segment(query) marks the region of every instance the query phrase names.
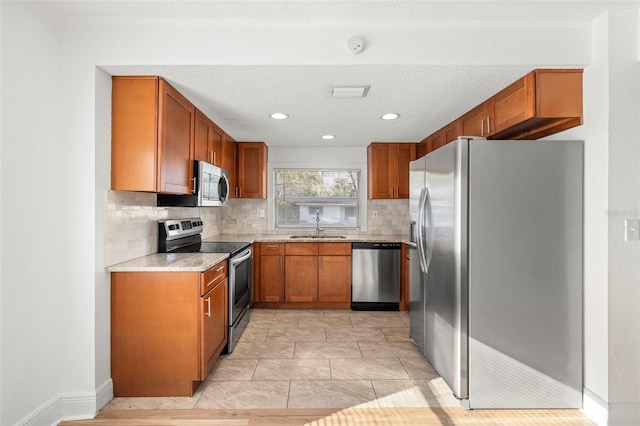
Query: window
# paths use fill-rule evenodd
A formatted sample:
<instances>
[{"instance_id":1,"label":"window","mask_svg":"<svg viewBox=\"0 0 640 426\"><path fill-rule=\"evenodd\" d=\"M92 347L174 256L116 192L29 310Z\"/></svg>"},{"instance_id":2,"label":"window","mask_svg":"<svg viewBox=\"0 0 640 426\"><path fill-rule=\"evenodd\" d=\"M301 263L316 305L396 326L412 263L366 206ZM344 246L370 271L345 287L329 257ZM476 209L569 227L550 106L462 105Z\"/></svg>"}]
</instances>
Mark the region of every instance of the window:
<instances>
[{"instance_id":1,"label":"window","mask_svg":"<svg viewBox=\"0 0 640 426\"><path fill-rule=\"evenodd\" d=\"M276 228L307 228L316 226L316 221L319 217L319 225L324 228L359 228L359 222L359 170L280 169L276 169L274 173L275 191L275 208Z\"/></svg>"}]
</instances>

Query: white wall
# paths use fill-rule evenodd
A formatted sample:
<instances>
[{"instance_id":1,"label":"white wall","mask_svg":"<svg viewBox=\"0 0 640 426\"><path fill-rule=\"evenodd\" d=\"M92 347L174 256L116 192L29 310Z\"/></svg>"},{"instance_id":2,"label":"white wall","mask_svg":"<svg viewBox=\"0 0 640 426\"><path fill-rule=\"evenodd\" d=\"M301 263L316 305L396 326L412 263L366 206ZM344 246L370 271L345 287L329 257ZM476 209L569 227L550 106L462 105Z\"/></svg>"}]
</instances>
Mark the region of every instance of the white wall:
<instances>
[{"instance_id":1,"label":"white wall","mask_svg":"<svg viewBox=\"0 0 640 426\"><path fill-rule=\"evenodd\" d=\"M524 25L504 31L484 25L481 29L363 29L362 34L379 45L358 56L346 53L342 45L353 29L347 27L326 29L301 25L289 28L249 26L219 29L214 22L137 19L120 24L108 19L61 20L54 29L35 15L33 5L2 3L2 98L1 215L1 352L0 356L1 410L0 424L12 425L26 418L45 425L51 417L91 416L109 393L109 320L108 279L103 268L105 200L109 170L108 108L103 102L108 90L108 76L95 69L99 65L196 64L307 64L322 63L529 64L542 66L589 63L591 59L591 32L590 28L551 26L542 32L537 27ZM595 371L588 373L598 396L623 403L618 389L633 392L633 384L622 377L629 368L629 350L636 347L620 337L639 310L625 294L636 295L625 270L629 258L638 254L619 242L618 219L612 219L609 256L601 259L591 252L594 274L608 270L610 314L622 310L609 319L610 366L607 386ZM638 131L631 125L621 129L609 153L618 171L609 175L610 204L618 209L637 208L637 194L627 199L637 176L632 138ZM622 49L609 76L607 62L590 77L599 84L604 76L622 78L621 72L635 56ZM637 102L636 94L613 87L609 113L628 113L630 102ZM596 228L585 231L593 249L603 234L596 212L588 217ZM629 37L629 28L623 25L619 33L609 27L612 48ZM22 240L19 219L39 225ZM602 190L602 184L588 178L585 193ZM594 281L593 297L599 296L605 284L599 275ZM599 352L586 356L606 369ZM55 244L51 249L32 244L38 240ZM600 208L600 196L588 201L593 208ZM593 156L605 148L596 142L593 146ZM603 338L601 329L594 333L597 343ZM269 40L287 41L276 48ZM594 88L589 96L606 96ZM24 173L27 166L43 173ZM634 157L624 158L625 150L631 149ZM24 191L40 188L46 183L47 191ZM588 350L602 350L595 342ZM599 316L608 309L594 309ZM600 124L595 131L604 134Z\"/></svg>"},{"instance_id":2,"label":"white wall","mask_svg":"<svg viewBox=\"0 0 640 426\"><path fill-rule=\"evenodd\" d=\"M608 238L609 285L608 289L609 315L609 403L611 424L626 424L640 419L640 328L640 245L640 241L624 242L624 219L640 219L640 69L638 61L638 14L611 12L609 20L609 42L611 47L609 53L609 203L608 217L609 221Z\"/></svg>"},{"instance_id":3,"label":"white wall","mask_svg":"<svg viewBox=\"0 0 640 426\"><path fill-rule=\"evenodd\" d=\"M0 384L2 391L2 416L0 424L7 425L14 424L57 397L63 391L61 363L67 351L62 346L68 334L75 334L74 326L67 327L65 320L68 305L65 300L69 287L61 284L70 281L74 262L65 239L67 222L66 213L62 207L67 195L64 177L66 164L58 100L60 96L60 45L51 27L30 13L22 13L9 5L3 5L1 26L2 74L2 155L0 167L1 179L4 184L0 195L2 208L1 297L2 360ZM92 321L92 316L81 315L76 321ZM93 353L85 353L80 348L79 355L86 359ZM10 43L15 37L19 37L21 43ZM82 376L86 371L78 370Z\"/></svg>"}]
</instances>

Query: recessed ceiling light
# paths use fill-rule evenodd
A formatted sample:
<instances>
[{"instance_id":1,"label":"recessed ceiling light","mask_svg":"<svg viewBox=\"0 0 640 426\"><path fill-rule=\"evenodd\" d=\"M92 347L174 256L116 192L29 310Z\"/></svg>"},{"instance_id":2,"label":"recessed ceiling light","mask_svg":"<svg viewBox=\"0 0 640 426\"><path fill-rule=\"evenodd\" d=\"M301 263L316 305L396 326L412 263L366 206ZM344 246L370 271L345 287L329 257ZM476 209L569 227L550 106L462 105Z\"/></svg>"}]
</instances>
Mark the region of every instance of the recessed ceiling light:
<instances>
[{"instance_id":1,"label":"recessed ceiling light","mask_svg":"<svg viewBox=\"0 0 640 426\"><path fill-rule=\"evenodd\" d=\"M331 135L327 134L329 135L324 135L323 134L322 139L326 140L330 140L335 139L335 135Z\"/></svg>"},{"instance_id":2,"label":"recessed ceiling light","mask_svg":"<svg viewBox=\"0 0 640 426\"><path fill-rule=\"evenodd\" d=\"M287 119L289 116L287 114L278 112L276 113L269 114L272 119L280 120Z\"/></svg>"},{"instance_id":3,"label":"recessed ceiling light","mask_svg":"<svg viewBox=\"0 0 640 426\"><path fill-rule=\"evenodd\" d=\"M380 118L384 120L394 120L399 118L400 116L400 114L396 113L385 113L387 114L383 114Z\"/></svg>"}]
</instances>

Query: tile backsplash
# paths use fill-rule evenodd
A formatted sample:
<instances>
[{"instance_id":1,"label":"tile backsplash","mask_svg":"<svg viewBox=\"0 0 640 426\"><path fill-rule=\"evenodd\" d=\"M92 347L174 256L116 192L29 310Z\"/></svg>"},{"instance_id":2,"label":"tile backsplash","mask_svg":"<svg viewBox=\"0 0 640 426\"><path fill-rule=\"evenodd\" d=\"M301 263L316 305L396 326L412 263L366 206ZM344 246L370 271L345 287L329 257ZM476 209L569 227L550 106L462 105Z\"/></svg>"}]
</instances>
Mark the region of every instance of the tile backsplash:
<instances>
[{"instance_id":1,"label":"tile backsplash","mask_svg":"<svg viewBox=\"0 0 640 426\"><path fill-rule=\"evenodd\" d=\"M279 231L267 231L267 217L257 217L257 210L267 210L267 200L241 199L231 199L226 207L202 208L158 207L156 194L136 192L107 190L106 195L106 209L105 227L106 237L105 262L107 266L157 252L158 233L157 221L169 218L201 217L204 223L203 239L212 239L217 235L265 234ZM368 229L365 234L392 234L399 235L408 234L409 200L367 200ZM373 218L373 211L377 212L377 218Z\"/></svg>"},{"instance_id":2,"label":"tile backsplash","mask_svg":"<svg viewBox=\"0 0 640 426\"><path fill-rule=\"evenodd\" d=\"M367 234L387 234L400 235L409 233L409 200L404 199L398 200L367 200L367 215L368 219ZM377 218L373 218L373 211L377 211Z\"/></svg>"},{"instance_id":3,"label":"tile backsplash","mask_svg":"<svg viewBox=\"0 0 640 426\"><path fill-rule=\"evenodd\" d=\"M173 218L201 217L204 223L204 229L203 238L211 238L221 233L221 208L199 208L157 207L157 194L137 192L107 190L106 195L106 207L105 230L106 236L105 265L109 266L121 262L157 252L157 245L158 235L157 222L162 219Z\"/></svg>"}]
</instances>

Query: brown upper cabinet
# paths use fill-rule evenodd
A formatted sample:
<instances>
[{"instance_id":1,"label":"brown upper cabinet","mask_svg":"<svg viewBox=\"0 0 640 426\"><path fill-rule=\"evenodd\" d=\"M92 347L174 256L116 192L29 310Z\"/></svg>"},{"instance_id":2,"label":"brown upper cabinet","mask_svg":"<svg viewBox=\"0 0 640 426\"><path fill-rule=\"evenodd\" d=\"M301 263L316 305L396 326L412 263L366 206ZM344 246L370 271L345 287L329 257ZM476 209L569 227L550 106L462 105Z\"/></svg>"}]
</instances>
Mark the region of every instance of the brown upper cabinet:
<instances>
[{"instance_id":1,"label":"brown upper cabinet","mask_svg":"<svg viewBox=\"0 0 640 426\"><path fill-rule=\"evenodd\" d=\"M583 100L582 81L583 69L538 69L531 72L466 113L458 119L426 138L418 144L418 156L424 155L455 139L459 136L481 136L490 139L537 139L583 124Z\"/></svg>"},{"instance_id":2,"label":"brown upper cabinet","mask_svg":"<svg viewBox=\"0 0 640 426\"><path fill-rule=\"evenodd\" d=\"M268 150L265 142L239 142L236 144L237 156L237 184L238 190L237 194L238 198L243 198L266 199L267 195L266 180L267 182L267 164Z\"/></svg>"},{"instance_id":3,"label":"brown upper cabinet","mask_svg":"<svg viewBox=\"0 0 640 426\"><path fill-rule=\"evenodd\" d=\"M228 172L229 178L229 198L237 198L237 192L236 167L236 142L226 134L224 134L221 143L221 160L220 167Z\"/></svg>"},{"instance_id":4,"label":"brown upper cabinet","mask_svg":"<svg viewBox=\"0 0 640 426\"><path fill-rule=\"evenodd\" d=\"M112 189L179 194L190 194L193 190L193 166L195 107L183 96L164 80L158 77L123 77L113 76L112 81Z\"/></svg>"},{"instance_id":5,"label":"brown upper cabinet","mask_svg":"<svg viewBox=\"0 0 640 426\"><path fill-rule=\"evenodd\" d=\"M409 199L409 162L415 159L416 143L386 143L374 142L369 145L368 150L368 199Z\"/></svg>"},{"instance_id":6,"label":"brown upper cabinet","mask_svg":"<svg viewBox=\"0 0 640 426\"><path fill-rule=\"evenodd\" d=\"M224 132L210 119L201 111L196 109L195 126L195 160L200 161L204 161L220 167L221 161L221 147Z\"/></svg>"},{"instance_id":7,"label":"brown upper cabinet","mask_svg":"<svg viewBox=\"0 0 640 426\"><path fill-rule=\"evenodd\" d=\"M489 131L490 139L537 139L583 124L583 69L539 69L528 74L500 92L492 98L493 110L493 122Z\"/></svg>"},{"instance_id":8,"label":"brown upper cabinet","mask_svg":"<svg viewBox=\"0 0 640 426\"><path fill-rule=\"evenodd\" d=\"M539 69L533 71L504 89L462 117L462 136L482 136L492 139L537 139L582 124L582 69Z\"/></svg>"}]
</instances>

